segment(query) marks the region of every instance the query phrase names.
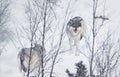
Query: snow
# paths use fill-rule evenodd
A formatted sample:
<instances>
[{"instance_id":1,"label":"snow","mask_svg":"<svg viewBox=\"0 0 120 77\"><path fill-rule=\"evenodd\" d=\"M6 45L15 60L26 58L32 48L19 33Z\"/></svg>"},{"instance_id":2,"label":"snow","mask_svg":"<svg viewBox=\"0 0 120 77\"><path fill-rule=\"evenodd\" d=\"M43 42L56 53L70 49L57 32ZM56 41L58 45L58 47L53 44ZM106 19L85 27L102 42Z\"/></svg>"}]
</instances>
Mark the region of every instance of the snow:
<instances>
[{"instance_id":1,"label":"snow","mask_svg":"<svg viewBox=\"0 0 120 77\"><path fill-rule=\"evenodd\" d=\"M19 43L15 43L16 46L14 46L12 42L8 42L7 47L6 45L6 50L4 51L0 57L0 77L22 77L22 76L18 68L18 64L17 55L21 47ZM88 64L88 59L84 56L81 54L77 56L74 54L70 54L70 52L66 52L62 54L58 57L62 58L60 62L61 63L56 64L55 69L56 73L58 77L67 77L67 74L65 72L67 68L73 71L70 72L75 72L75 63L76 63L82 60L85 64ZM76 1L72 1L72 5L69 7L71 8L70 13L70 17L68 18L71 18L75 16L80 16L84 18L87 24L87 26L89 26L91 21L91 17L92 9L91 11L92 5L91 7L92 3L90 0L74 0ZM120 25L119 27L120 21L120 4L119 6L120 0L107 0L107 13L109 18L110 16L110 20L108 24L110 29L114 31L112 32L115 32L115 37L117 38L120 32ZM13 29L15 29L21 25L26 25L26 21L24 13L25 0L12 0L12 3L10 7L11 9L11 27L15 33L16 30ZM70 49L69 48L68 44L69 46L68 40L69 39L65 38L65 44L63 44L63 48L66 47L66 49ZM61 20L64 16L61 16L61 15L64 10L65 9L60 9L62 10L57 10L58 15ZM22 43L26 46L28 46L27 41L23 39L22 38L23 42ZM61 4L64 6L62 7L66 6L66 4L68 0L66 0L65 3ZM83 47L84 49L84 44L81 44L81 48ZM82 43L84 43L84 39L83 38Z\"/></svg>"}]
</instances>

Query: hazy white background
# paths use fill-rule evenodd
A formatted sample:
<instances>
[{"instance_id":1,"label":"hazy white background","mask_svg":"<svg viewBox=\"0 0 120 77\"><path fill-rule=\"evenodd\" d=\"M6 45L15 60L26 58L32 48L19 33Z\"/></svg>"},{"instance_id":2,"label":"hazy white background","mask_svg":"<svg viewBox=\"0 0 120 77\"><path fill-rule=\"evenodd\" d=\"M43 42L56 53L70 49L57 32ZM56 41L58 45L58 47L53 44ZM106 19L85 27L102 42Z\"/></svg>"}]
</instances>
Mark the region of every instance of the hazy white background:
<instances>
[{"instance_id":1,"label":"hazy white background","mask_svg":"<svg viewBox=\"0 0 120 77\"><path fill-rule=\"evenodd\" d=\"M17 59L17 55L19 51L22 47L18 42L17 44L15 40L14 45L13 42L8 42L7 47L6 45L6 50L4 51L0 57L0 77L21 77L21 75L18 68ZM113 31L116 38L120 35L120 0L106 0L106 13L110 20L108 24L110 29ZM11 28L15 33L17 28L21 26L26 25L26 21L24 11L25 4L26 0L12 0L10 7L11 15L10 22L9 24ZM72 0L71 7L70 5L71 12L70 17L79 16L83 17L88 27L90 23L91 25L92 5L92 0ZM68 68L73 71L70 72L74 72L75 70L75 66L73 65L81 60L82 60L87 64L88 62L86 58L82 55L78 56L73 55L75 54L70 54L67 52L59 56L62 58L62 59L60 63L55 66L56 73L58 76L59 77L67 77L67 74L65 72L66 68ZM65 8L68 2L68 0L62 0L61 6L63 7L57 10L57 14L59 18L63 19L62 12L64 12L64 6ZM27 46L27 41L23 39L20 39L23 41L23 45ZM67 40L66 41L65 46L68 46L69 44ZM83 43L84 43L84 39L80 42ZM81 44L81 48L84 48L84 44L83 47ZM13 34L16 36L16 33ZM102 7L102 3L101 1L101 5Z\"/></svg>"}]
</instances>

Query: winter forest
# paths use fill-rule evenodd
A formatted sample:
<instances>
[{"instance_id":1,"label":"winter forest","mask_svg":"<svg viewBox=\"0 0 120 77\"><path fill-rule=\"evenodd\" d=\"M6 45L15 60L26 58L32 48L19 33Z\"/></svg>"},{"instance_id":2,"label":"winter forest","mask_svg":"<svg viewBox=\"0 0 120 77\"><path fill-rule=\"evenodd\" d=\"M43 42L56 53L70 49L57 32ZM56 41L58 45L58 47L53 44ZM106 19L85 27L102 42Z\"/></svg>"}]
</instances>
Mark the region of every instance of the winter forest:
<instances>
[{"instance_id":1,"label":"winter forest","mask_svg":"<svg viewBox=\"0 0 120 77\"><path fill-rule=\"evenodd\" d=\"M120 77L120 25L120 15L119 17L120 11L120 1L118 0L61 0L0 0L0 77Z\"/></svg>"}]
</instances>

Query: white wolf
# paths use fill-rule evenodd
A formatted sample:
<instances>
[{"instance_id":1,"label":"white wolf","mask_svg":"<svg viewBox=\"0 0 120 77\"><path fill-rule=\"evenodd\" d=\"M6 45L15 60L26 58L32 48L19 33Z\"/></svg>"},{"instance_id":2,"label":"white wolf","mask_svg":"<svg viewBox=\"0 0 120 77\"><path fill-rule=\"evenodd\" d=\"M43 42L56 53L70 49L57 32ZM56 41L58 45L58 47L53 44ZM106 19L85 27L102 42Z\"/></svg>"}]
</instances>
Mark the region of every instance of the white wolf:
<instances>
[{"instance_id":1,"label":"white wolf","mask_svg":"<svg viewBox=\"0 0 120 77\"><path fill-rule=\"evenodd\" d=\"M31 55L31 59L29 64L29 62L30 56L30 54L31 48L22 48L18 55L19 63L20 71L24 73L24 75L27 73L28 69L28 67L30 63L30 70L29 72L31 73L33 71L37 68L40 67L41 63L41 54L43 49L43 56L44 56L46 51L45 50L41 45L37 44L35 44L35 45L32 49Z\"/></svg>"},{"instance_id":2,"label":"white wolf","mask_svg":"<svg viewBox=\"0 0 120 77\"><path fill-rule=\"evenodd\" d=\"M75 45L77 50L76 51L80 50L79 49L80 40L82 39L86 30L86 26L84 20L80 17L76 16L78 17L75 17L69 20L68 24L67 22L66 32L68 36L70 45L70 48L72 48L71 45L72 47L72 43L74 40L74 45Z\"/></svg>"}]
</instances>

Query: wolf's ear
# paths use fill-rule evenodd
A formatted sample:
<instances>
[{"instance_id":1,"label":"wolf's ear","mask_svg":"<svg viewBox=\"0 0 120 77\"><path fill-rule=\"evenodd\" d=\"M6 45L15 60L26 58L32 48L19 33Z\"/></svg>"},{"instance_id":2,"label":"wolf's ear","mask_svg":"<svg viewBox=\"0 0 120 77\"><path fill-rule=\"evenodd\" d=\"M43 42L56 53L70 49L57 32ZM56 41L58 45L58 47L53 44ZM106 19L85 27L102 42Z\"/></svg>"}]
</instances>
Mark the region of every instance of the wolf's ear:
<instances>
[{"instance_id":1,"label":"wolf's ear","mask_svg":"<svg viewBox=\"0 0 120 77\"><path fill-rule=\"evenodd\" d=\"M73 20L71 18L67 24L69 26L71 26L73 22Z\"/></svg>"}]
</instances>

